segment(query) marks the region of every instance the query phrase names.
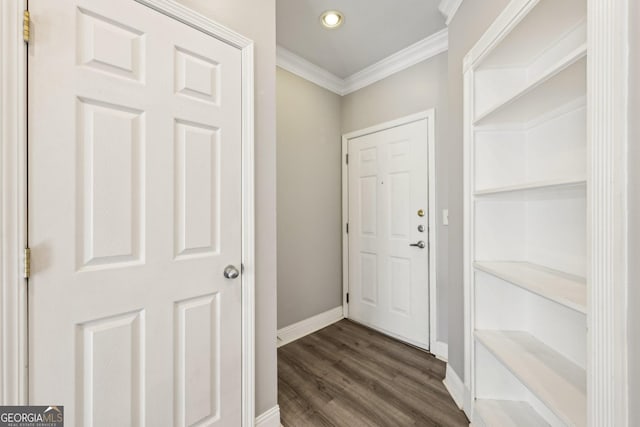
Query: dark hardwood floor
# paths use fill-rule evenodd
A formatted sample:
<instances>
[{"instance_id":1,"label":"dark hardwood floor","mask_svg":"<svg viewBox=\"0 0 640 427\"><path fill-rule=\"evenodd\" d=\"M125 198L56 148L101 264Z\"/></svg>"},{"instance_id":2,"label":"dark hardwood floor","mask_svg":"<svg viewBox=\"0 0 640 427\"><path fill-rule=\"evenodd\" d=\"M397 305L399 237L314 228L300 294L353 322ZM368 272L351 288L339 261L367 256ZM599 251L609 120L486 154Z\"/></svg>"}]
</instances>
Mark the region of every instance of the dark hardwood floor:
<instances>
[{"instance_id":1,"label":"dark hardwood floor","mask_svg":"<svg viewBox=\"0 0 640 427\"><path fill-rule=\"evenodd\" d=\"M278 397L283 427L321 426L351 427L366 426L469 426L468 421L463 412L458 409L442 383L445 373L445 364L430 354L404 344L370 329L347 320L344 320L278 349Z\"/></svg>"}]
</instances>

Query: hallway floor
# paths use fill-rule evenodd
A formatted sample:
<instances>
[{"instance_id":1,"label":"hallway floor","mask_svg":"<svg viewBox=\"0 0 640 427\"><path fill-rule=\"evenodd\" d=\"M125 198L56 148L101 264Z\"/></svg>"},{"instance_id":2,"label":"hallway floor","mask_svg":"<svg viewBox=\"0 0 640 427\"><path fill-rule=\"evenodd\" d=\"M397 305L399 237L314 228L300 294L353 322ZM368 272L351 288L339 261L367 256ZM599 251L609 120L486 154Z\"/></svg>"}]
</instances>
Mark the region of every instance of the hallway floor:
<instances>
[{"instance_id":1,"label":"hallway floor","mask_svg":"<svg viewBox=\"0 0 640 427\"><path fill-rule=\"evenodd\" d=\"M430 354L407 345L348 320L344 320L278 349L278 397L283 427L324 426L347 427L370 426L468 426L468 422L463 412L459 410L442 383L445 373L445 364Z\"/></svg>"}]
</instances>

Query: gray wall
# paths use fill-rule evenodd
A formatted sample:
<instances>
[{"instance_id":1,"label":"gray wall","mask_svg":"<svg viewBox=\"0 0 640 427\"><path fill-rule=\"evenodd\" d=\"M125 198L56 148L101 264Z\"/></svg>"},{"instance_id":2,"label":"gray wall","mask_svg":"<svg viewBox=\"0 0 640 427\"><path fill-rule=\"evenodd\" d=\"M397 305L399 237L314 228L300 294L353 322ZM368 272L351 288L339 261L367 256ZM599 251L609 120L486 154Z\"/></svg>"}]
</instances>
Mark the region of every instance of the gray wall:
<instances>
[{"instance_id":1,"label":"gray wall","mask_svg":"<svg viewBox=\"0 0 640 427\"><path fill-rule=\"evenodd\" d=\"M629 332L629 403L629 426L640 426L640 374L640 320L640 265L637 261L640 257L640 167L640 124L637 120L640 116L640 83L637 78L640 74L640 23L640 2L630 1L631 14L629 14L631 35L630 58L630 117L629 152L629 234L629 314L628 322Z\"/></svg>"},{"instance_id":2,"label":"gray wall","mask_svg":"<svg viewBox=\"0 0 640 427\"><path fill-rule=\"evenodd\" d=\"M276 73L277 99L277 158L278 258L278 329L342 305L341 210L341 97L282 69L278 68Z\"/></svg>"},{"instance_id":3,"label":"gray wall","mask_svg":"<svg viewBox=\"0 0 640 427\"><path fill-rule=\"evenodd\" d=\"M464 306L463 275L463 86L462 61L464 57L507 4L509 0L465 0L449 25L449 48L448 61L449 83L448 89L449 99L449 158L447 164L449 175L449 321L449 363L460 378L464 379Z\"/></svg>"},{"instance_id":4,"label":"gray wall","mask_svg":"<svg viewBox=\"0 0 640 427\"><path fill-rule=\"evenodd\" d=\"M445 52L343 97L342 104L342 132L347 133L435 107L436 123L436 174L437 198L436 202L437 220L437 247L438 323L437 340L448 342L447 319L448 289L448 227L442 225L442 209L447 208L447 149L448 143L447 104L447 53Z\"/></svg>"},{"instance_id":5,"label":"gray wall","mask_svg":"<svg viewBox=\"0 0 640 427\"><path fill-rule=\"evenodd\" d=\"M253 40L255 44L255 80L256 200L256 305L256 414L260 414L277 404L276 316L276 168L275 106L275 0L220 0L216 1L196 0L178 0L182 3Z\"/></svg>"}]
</instances>

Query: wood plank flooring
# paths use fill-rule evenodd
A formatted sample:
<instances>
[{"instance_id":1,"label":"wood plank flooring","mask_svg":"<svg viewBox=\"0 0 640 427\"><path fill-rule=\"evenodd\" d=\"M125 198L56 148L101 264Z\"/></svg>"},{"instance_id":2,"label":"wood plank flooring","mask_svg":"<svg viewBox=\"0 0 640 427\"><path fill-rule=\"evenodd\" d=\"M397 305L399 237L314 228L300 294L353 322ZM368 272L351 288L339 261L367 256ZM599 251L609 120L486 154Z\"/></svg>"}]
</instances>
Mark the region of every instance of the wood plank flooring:
<instances>
[{"instance_id":1,"label":"wood plank flooring","mask_svg":"<svg viewBox=\"0 0 640 427\"><path fill-rule=\"evenodd\" d=\"M347 427L372 426L468 426L469 422L463 412L458 409L442 383L445 373L445 364L431 355L348 320L344 320L278 349L278 397L281 413L281 421L284 427L324 426Z\"/></svg>"}]
</instances>

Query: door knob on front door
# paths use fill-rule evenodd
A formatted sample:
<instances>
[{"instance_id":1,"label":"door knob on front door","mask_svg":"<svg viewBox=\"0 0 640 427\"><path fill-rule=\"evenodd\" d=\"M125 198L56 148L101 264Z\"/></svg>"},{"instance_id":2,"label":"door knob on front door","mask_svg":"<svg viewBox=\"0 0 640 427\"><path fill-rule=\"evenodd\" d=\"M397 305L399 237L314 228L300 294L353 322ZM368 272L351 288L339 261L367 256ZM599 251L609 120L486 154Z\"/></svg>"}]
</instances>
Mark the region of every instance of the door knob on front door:
<instances>
[{"instance_id":1,"label":"door knob on front door","mask_svg":"<svg viewBox=\"0 0 640 427\"><path fill-rule=\"evenodd\" d=\"M240 274L239 270L234 266L232 265L228 265L224 270L224 277L228 279L233 279L237 278Z\"/></svg>"},{"instance_id":2,"label":"door knob on front door","mask_svg":"<svg viewBox=\"0 0 640 427\"><path fill-rule=\"evenodd\" d=\"M427 246L426 245L424 241L419 241L419 242L412 244L411 244L408 246L417 247L421 249L423 249Z\"/></svg>"}]
</instances>

